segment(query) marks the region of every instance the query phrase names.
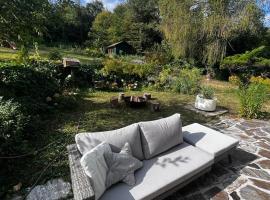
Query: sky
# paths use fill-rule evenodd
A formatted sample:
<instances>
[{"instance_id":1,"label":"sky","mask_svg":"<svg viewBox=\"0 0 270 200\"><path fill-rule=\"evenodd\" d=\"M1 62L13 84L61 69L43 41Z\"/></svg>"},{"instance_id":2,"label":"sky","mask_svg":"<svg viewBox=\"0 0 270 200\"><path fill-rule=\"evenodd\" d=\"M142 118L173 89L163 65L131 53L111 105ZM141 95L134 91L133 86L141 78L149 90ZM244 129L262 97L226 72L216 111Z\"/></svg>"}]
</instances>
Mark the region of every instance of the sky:
<instances>
[{"instance_id":1,"label":"sky","mask_svg":"<svg viewBox=\"0 0 270 200\"><path fill-rule=\"evenodd\" d=\"M106 9L110 10L111 11L119 4L122 2L124 2L124 0L101 0L103 3ZM86 2L85 3L91 2L93 0L82 0Z\"/></svg>"},{"instance_id":2,"label":"sky","mask_svg":"<svg viewBox=\"0 0 270 200\"><path fill-rule=\"evenodd\" d=\"M124 0L102 0L103 4L104 4L105 8L111 11L113 11L114 8L120 3L126 1ZM270 27L270 10L268 10L265 17L265 26ZM93 0L81 0L85 2L84 3L90 2Z\"/></svg>"}]
</instances>

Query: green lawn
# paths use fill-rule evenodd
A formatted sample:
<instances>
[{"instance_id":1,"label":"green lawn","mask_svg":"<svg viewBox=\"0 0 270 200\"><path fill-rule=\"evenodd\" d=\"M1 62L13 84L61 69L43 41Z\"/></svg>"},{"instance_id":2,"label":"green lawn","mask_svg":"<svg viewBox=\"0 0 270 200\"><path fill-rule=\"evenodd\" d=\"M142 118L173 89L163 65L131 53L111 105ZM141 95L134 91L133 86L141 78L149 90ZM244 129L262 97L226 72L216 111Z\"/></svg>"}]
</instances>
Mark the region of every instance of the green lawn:
<instances>
[{"instance_id":1,"label":"green lawn","mask_svg":"<svg viewBox=\"0 0 270 200\"><path fill-rule=\"evenodd\" d=\"M65 57L76 58L80 60L82 64L87 64L94 60L94 59L88 56L83 50L79 49L65 49L57 48L58 50L64 58ZM18 53L18 50L14 50L7 48L0 47L0 60L15 60ZM40 46L39 51L40 56L46 59L50 51L51 51L55 48L45 47L41 47ZM29 55L33 55L35 51L31 50Z\"/></svg>"}]
</instances>

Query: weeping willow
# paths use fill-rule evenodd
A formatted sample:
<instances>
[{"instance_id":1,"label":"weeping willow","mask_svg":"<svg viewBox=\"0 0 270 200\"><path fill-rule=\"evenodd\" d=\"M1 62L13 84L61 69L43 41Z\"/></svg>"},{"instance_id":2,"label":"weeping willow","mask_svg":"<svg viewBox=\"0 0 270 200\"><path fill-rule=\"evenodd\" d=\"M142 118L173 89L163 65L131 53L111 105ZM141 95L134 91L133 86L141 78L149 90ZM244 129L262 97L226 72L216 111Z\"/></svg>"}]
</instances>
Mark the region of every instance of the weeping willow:
<instances>
[{"instance_id":1,"label":"weeping willow","mask_svg":"<svg viewBox=\"0 0 270 200\"><path fill-rule=\"evenodd\" d=\"M208 66L212 66L221 61L226 54L227 47L232 39L242 32L249 31L255 33L261 30L263 18L262 12L259 7L256 0L186 0L160 0L160 11L162 19L161 28L166 38L172 47L174 56L188 58L186 57L200 58L202 62Z\"/></svg>"}]
</instances>

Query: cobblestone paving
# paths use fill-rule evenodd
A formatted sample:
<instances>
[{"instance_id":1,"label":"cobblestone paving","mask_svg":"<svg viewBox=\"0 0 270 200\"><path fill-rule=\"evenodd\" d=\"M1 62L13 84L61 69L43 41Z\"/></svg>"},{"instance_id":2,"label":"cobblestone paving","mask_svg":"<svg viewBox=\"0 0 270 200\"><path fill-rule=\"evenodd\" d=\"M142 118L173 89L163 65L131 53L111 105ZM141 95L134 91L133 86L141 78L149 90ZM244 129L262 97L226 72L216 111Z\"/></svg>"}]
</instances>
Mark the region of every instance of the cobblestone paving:
<instances>
[{"instance_id":1,"label":"cobblestone paving","mask_svg":"<svg viewBox=\"0 0 270 200\"><path fill-rule=\"evenodd\" d=\"M232 156L233 160L231 164L226 159L215 165L210 173L209 173L195 181L166 199L167 200L209 200L207 199L220 200L270 200L270 122L255 120L249 121L241 119L232 119L223 117L219 123L206 124L208 126L217 130L225 134L238 139L241 142L239 146Z\"/></svg>"}]
</instances>

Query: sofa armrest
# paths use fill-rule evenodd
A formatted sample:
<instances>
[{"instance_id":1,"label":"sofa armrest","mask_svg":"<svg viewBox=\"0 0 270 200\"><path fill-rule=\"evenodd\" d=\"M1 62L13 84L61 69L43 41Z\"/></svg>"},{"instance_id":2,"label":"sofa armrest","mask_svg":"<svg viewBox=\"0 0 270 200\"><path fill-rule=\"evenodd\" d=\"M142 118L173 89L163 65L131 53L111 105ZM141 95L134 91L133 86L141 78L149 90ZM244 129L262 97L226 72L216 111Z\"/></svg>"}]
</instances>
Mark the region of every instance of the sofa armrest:
<instances>
[{"instance_id":1,"label":"sofa armrest","mask_svg":"<svg viewBox=\"0 0 270 200\"><path fill-rule=\"evenodd\" d=\"M93 187L91 185L91 181L89 177L85 174L80 162L81 155L77 148L76 144L74 144L67 146L67 147L69 162L71 177L73 192L74 196L74 200L94 200L95 198Z\"/></svg>"}]
</instances>

